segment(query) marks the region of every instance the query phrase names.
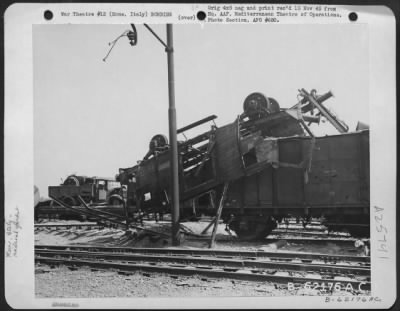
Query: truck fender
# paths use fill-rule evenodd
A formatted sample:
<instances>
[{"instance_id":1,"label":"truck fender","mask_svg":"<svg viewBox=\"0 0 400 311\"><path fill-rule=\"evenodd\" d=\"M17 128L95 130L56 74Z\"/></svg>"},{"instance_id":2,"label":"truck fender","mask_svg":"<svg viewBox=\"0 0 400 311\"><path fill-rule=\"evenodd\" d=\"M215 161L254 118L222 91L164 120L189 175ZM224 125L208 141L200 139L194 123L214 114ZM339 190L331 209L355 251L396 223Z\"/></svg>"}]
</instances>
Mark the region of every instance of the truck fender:
<instances>
[{"instance_id":1,"label":"truck fender","mask_svg":"<svg viewBox=\"0 0 400 311\"><path fill-rule=\"evenodd\" d=\"M111 206L111 202L116 199L117 200L122 204L124 204L124 200L122 196L118 194L114 194L110 196L108 200L108 202Z\"/></svg>"}]
</instances>

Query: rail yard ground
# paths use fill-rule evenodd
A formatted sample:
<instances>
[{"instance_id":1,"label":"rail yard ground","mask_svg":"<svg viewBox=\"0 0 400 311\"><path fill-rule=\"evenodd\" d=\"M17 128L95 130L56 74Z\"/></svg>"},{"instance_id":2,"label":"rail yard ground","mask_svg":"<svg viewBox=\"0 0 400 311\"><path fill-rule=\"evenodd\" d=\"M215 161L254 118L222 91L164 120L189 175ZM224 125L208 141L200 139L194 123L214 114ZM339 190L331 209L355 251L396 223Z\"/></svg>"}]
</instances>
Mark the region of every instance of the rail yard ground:
<instances>
[{"instance_id":1,"label":"rail yard ground","mask_svg":"<svg viewBox=\"0 0 400 311\"><path fill-rule=\"evenodd\" d=\"M303 286L293 289L284 284L236 279L217 278L201 275L184 275L138 271L123 272L113 269L95 269L91 267L49 263L38 261L35 266L35 291L37 297L175 297L208 297L272 296L295 295L332 295L320 288L311 286ZM103 228L93 223L79 223L75 221L41 221L35 228L35 246L46 245L73 246L86 245L101 247L171 248L170 240L164 234L170 233L170 223L166 221L157 222L151 221L145 221L143 226L151 231L133 230L127 235L123 229L109 228ZM330 241L325 240L310 242L292 240L289 233L280 238L281 233L276 233L273 239L258 241L237 241L235 235L227 232L224 224L220 224L217 233L217 242L213 249L228 251L271 252L277 255L290 252L356 256L364 257L363 251L355 248L350 238L344 235ZM182 230L187 233L182 236L181 248L185 250L207 250L209 243L209 238L199 236L209 222L203 222L182 222ZM343 290L333 295L356 295L360 293L355 290ZM297 228L297 224L291 224L288 230ZM318 231L318 224L314 229ZM160 231L160 235L153 233ZM346 277L342 282L346 284Z\"/></svg>"},{"instance_id":2,"label":"rail yard ground","mask_svg":"<svg viewBox=\"0 0 400 311\"><path fill-rule=\"evenodd\" d=\"M108 271L92 271L88 267L73 271L64 266L58 267L53 269L47 266L36 266L35 273L35 289L37 297L45 298L49 297L56 298L74 298L79 297L83 298L108 297L227 297L262 296L305 295L320 295L319 291L311 289L302 289L291 291L280 287L271 283L260 283L232 280L218 280L196 276L187 277L183 276L178 277L174 277L164 274L151 274L137 272L130 275L121 275L116 272ZM343 295L353 295L349 292L342 292Z\"/></svg>"}]
</instances>

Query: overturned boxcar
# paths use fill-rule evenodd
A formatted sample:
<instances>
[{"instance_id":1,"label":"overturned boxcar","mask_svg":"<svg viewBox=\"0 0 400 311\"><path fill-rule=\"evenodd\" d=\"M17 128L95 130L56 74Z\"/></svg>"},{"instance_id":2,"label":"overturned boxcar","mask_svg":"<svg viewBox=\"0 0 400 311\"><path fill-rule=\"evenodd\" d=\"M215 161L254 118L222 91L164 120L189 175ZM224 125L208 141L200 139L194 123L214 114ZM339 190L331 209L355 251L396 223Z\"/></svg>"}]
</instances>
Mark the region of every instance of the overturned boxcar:
<instances>
[{"instance_id":1,"label":"overturned boxcar","mask_svg":"<svg viewBox=\"0 0 400 311\"><path fill-rule=\"evenodd\" d=\"M283 218L291 216L299 217L306 221L312 217L323 217L327 226L331 228L345 228L355 235L369 235L369 130L364 127L348 134L348 126L324 106L323 102L332 96L331 92L321 95L301 89L298 103L289 109L282 109L274 98L267 97L260 93L252 93L244 100L243 113L233 122L221 127L212 124L210 130L195 137L178 142L179 177L181 216L188 217L203 214L216 214L216 202L221 198L223 185L228 184L221 217L240 236L262 237L269 234ZM133 167L120 169L117 179L128 188L126 201L128 208L152 212L166 213L170 211L170 158L168 141L164 135L156 135L151 139L149 149L144 158ZM314 137L310 125L319 123L322 119L327 120L339 131L338 135ZM217 117L211 116L178 130L179 134L206 122L212 121Z\"/></svg>"}]
</instances>

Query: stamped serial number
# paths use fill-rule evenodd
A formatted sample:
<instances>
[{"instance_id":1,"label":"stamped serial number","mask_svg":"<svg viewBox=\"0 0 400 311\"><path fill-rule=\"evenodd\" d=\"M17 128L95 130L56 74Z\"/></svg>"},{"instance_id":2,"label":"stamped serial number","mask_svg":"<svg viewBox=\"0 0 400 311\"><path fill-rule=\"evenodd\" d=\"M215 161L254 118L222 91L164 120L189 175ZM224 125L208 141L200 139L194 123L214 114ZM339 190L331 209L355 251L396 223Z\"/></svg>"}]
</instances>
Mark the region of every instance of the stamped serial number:
<instances>
[{"instance_id":1,"label":"stamped serial number","mask_svg":"<svg viewBox=\"0 0 400 311\"><path fill-rule=\"evenodd\" d=\"M361 291L365 291L366 289L364 288L366 284L365 282L360 282L357 287L352 285L354 284L350 283L340 282L307 282L303 284L297 284L289 282L288 283L288 290L290 291L302 289L313 290L318 290L322 292L343 291L352 291L356 290Z\"/></svg>"}]
</instances>

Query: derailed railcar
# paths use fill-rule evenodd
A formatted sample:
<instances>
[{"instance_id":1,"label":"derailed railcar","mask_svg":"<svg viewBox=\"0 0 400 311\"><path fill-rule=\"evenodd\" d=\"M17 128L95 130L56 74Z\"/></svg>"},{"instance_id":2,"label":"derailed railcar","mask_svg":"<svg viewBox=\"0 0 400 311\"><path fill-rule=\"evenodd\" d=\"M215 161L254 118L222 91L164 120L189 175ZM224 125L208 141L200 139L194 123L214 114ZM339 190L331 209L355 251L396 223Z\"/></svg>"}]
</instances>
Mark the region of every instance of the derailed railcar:
<instances>
[{"instance_id":1,"label":"derailed railcar","mask_svg":"<svg viewBox=\"0 0 400 311\"><path fill-rule=\"evenodd\" d=\"M369 235L369 131L365 130L360 132L315 138L305 137L294 137L278 139L275 149L276 159L272 161L270 166L256 173L232 182L229 188L224 208L225 220L230 222L231 228L241 235L251 234L256 235L268 234L275 226L275 222L287 217L297 217L306 220L312 217L323 217L329 229L341 227L348 230L354 235Z\"/></svg>"},{"instance_id":2,"label":"derailed railcar","mask_svg":"<svg viewBox=\"0 0 400 311\"><path fill-rule=\"evenodd\" d=\"M295 134L303 133L297 121L284 110L276 114L267 116L261 120L244 122L240 116L233 122L221 127L212 126L211 130L186 141L181 141L178 145L179 184L181 201L186 201L202 195L212 190L226 182L229 182L254 173L265 168L268 163L265 158L259 163L255 160L254 148L265 148L268 143L277 143L273 141L265 141L259 146L265 135L269 135L279 127ZM134 190L137 194L137 198L139 206L149 202L146 206L165 206L169 203L170 183L170 158L166 137L160 142L160 135L155 135L150 142L150 149L145 158L132 168L120 169L120 181L127 172L134 172L135 178ZM195 123L202 123L214 119L209 117ZM250 132L253 127L258 128L255 133Z\"/></svg>"},{"instance_id":3,"label":"derailed railcar","mask_svg":"<svg viewBox=\"0 0 400 311\"><path fill-rule=\"evenodd\" d=\"M233 122L221 127L213 125L209 131L190 139L178 143L179 182L181 207L181 216L186 217L203 213L216 213L216 204L221 197L223 185L228 183L228 191L223 203L222 217L236 233L242 236L266 236L282 218L289 216L301 217L306 221L312 216L325 218L327 225L333 228L340 225L362 234L369 232L369 139L368 130L344 134L349 131L347 125L330 112L322 103L333 95L329 92L319 96L314 90L309 93L302 89L299 94L301 98L297 104L289 109L281 109L275 99L266 97L260 93L251 93L244 102L244 112ZM156 135L151 140L149 150L144 158L134 167L120 170L120 182L128 186L128 197L134 198L135 209L162 213L170 211L170 176L169 147L167 139L161 135ZM319 123L323 116L342 134L323 137L315 137L308 126L313 123ZM215 119L214 115L179 130L178 133Z\"/></svg>"}]
</instances>

